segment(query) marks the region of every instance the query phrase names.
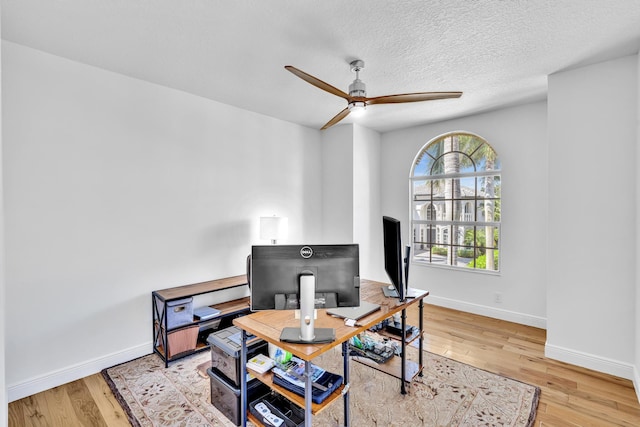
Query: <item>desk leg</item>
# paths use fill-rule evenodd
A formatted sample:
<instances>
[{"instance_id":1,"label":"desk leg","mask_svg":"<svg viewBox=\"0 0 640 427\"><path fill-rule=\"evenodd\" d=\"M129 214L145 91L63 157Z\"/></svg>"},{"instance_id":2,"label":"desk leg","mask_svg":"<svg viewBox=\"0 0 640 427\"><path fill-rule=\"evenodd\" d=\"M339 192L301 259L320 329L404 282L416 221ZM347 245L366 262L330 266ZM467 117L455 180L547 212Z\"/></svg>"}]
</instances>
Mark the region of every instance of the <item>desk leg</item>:
<instances>
[{"instance_id":1,"label":"desk leg","mask_svg":"<svg viewBox=\"0 0 640 427\"><path fill-rule=\"evenodd\" d=\"M401 362L401 394L407 394L405 377L406 379L406 338L405 334L406 326L406 309L403 308L401 318L401 349L402 353Z\"/></svg>"},{"instance_id":2,"label":"desk leg","mask_svg":"<svg viewBox=\"0 0 640 427\"><path fill-rule=\"evenodd\" d=\"M241 343L240 366L241 364L240 387L241 391L240 396L241 403L240 407L241 415L241 426L246 427L247 419L247 412L248 408L247 399L247 383L246 376L247 370L246 366L247 360L247 332L243 329L241 333L242 337Z\"/></svg>"},{"instance_id":3,"label":"desk leg","mask_svg":"<svg viewBox=\"0 0 640 427\"><path fill-rule=\"evenodd\" d=\"M305 361L305 427L312 427L312 376L311 361Z\"/></svg>"},{"instance_id":4,"label":"desk leg","mask_svg":"<svg viewBox=\"0 0 640 427\"><path fill-rule=\"evenodd\" d=\"M343 382L345 389L343 396L344 408L343 415L344 413L344 427L350 427L350 413L349 394L350 380L349 376L350 370L349 344L348 340L342 343L343 365Z\"/></svg>"},{"instance_id":5,"label":"desk leg","mask_svg":"<svg viewBox=\"0 0 640 427\"><path fill-rule=\"evenodd\" d=\"M422 297L419 302L419 342L418 340L419 348L419 376L422 377L423 375L423 342L424 338L423 329L423 310L424 302L423 304L424 299Z\"/></svg>"}]
</instances>

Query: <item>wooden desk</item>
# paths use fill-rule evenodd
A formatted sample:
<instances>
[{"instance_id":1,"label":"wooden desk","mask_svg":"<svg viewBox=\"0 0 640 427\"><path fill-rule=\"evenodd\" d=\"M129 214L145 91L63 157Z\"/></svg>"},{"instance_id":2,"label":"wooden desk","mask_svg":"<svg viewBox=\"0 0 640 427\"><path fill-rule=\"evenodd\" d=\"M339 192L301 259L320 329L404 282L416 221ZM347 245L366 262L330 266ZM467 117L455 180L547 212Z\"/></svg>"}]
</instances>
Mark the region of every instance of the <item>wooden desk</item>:
<instances>
[{"instance_id":1,"label":"wooden desk","mask_svg":"<svg viewBox=\"0 0 640 427\"><path fill-rule=\"evenodd\" d=\"M414 297L401 302L394 298L386 298L381 289L389 284L361 279L360 296L362 300L381 305L379 310L359 320L356 327L347 327L342 319L326 315L326 310L319 308L314 327L334 328L336 340L330 343L320 344L294 344L279 341L283 327L299 327L300 321L294 317L294 311L288 310L278 311L274 310L262 311L234 319L233 323L243 331L242 336L241 365L246 370L247 352L246 341L248 332L289 352L303 360L310 361L341 343L344 362L343 385L319 405L312 403L310 392L305 393L304 398L272 383L272 374L269 372L263 375L253 374L260 380L299 406L305 408L305 426L311 426L312 416L343 395L345 425L350 427L349 412L349 356L348 343L349 339L397 313L402 313L402 330L406 325L406 309L413 304L419 304L420 350L422 349L423 313L423 300L430 292L411 288L411 293ZM248 413L246 378L242 375L241 388L241 400L242 426L246 426L247 416L251 417L252 422L258 422ZM401 386L401 393L406 394L405 380L412 380L406 376L406 342L403 338L399 377ZM422 375L422 350L419 354L419 370L418 374ZM311 390L311 378L308 374L305 390ZM310 373L310 364L306 364L307 374Z\"/></svg>"}]
</instances>

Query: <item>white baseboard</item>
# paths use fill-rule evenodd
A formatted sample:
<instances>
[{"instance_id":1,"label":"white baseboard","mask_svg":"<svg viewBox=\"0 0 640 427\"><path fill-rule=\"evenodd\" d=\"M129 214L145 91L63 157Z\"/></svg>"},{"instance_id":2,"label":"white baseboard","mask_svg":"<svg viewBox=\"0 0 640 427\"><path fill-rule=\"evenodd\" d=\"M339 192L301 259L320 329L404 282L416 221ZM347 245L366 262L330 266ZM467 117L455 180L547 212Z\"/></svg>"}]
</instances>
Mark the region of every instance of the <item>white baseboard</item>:
<instances>
[{"instance_id":1,"label":"white baseboard","mask_svg":"<svg viewBox=\"0 0 640 427\"><path fill-rule=\"evenodd\" d=\"M516 323L539 328L546 329L546 318L521 313L507 310L470 303L452 299L429 295L425 300L427 303L453 309Z\"/></svg>"},{"instance_id":2,"label":"white baseboard","mask_svg":"<svg viewBox=\"0 0 640 427\"><path fill-rule=\"evenodd\" d=\"M547 342L545 345L545 357L604 373L627 379L634 381L637 395L638 393L638 376L634 366L631 364L595 355L550 344Z\"/></svg>"},{"instance_id":3,"label":"white baseboard","mask_svg":"<svg viewBox=\"0 0 640 427\"><path fill-rule=\"evenodd\" d=\"M557 346L545 343L545 356L560 361L631 380L633 381L637 397L640 403L640 368L630 364ZM430 304L458 310L530 326L546 329L546 318L506 310L430 295L425 300Z\"/></svg>"},{"instance_id":4,"label":"white baseboard","mask_svg":"<svg viewBox=\"0 0 640 427\"><path fill-rule=\"evenodd\" d=\"M7 389L8 393L8 401L11 402L52 388L99 372L103 369L149 354L152 350L152 342L150 341L141 345L94 359L28 379L16 384L8 385Z\"/></svg>"},{"instance_id":5,"label":"white baseboard","mask_svg":"<svg viewBox=\"0 0 640 427\"><path fill-rule=\"evenodd\" d=\"M633 380L634 386L639 403L640 401L640 369L638 366L634 367L634 378Z\"/></svg>"}]
</instances>

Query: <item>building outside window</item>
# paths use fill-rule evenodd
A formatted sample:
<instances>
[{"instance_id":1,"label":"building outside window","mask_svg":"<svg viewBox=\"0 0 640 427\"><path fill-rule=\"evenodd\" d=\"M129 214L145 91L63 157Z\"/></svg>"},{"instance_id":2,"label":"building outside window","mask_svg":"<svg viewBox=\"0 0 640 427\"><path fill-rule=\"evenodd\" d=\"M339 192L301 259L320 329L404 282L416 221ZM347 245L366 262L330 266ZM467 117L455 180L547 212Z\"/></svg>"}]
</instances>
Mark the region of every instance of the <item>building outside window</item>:
<instances>
[{"instance_id":1,"label":"building outside window","mask_svg":"<svg viewBox=\"0 0 640 427\"><path fill-rule=\"evenodd\" d=\"M415 158L410 175L412 250L414 263L455 268L494 272L499 272L499 258L501 195L501 164L496 152L483 138L469 133L455 132L440 136L426 144Z\"/></svg>"}]
</instances>

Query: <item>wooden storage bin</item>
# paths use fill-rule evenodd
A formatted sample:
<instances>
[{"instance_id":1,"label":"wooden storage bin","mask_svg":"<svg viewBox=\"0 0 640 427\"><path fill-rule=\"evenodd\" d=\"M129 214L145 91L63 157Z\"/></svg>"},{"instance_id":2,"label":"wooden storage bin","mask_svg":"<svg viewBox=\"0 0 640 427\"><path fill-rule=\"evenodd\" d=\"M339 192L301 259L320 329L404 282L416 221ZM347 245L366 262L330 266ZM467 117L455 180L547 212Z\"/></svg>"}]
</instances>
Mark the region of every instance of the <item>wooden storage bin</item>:
<instances>
[{"instance_id":1,"label":"wooden storage bin","mask_svg":"<svg viewBox=\"0 0 640 427\"><path fill-rule=\"evenodd\" d=\"M192 326L171 332L167 335L167 356L170 358L178 354L189 351L193 351L196 347L199 330L199 326L197 324Z\"/></svg>"}]
</instances>

